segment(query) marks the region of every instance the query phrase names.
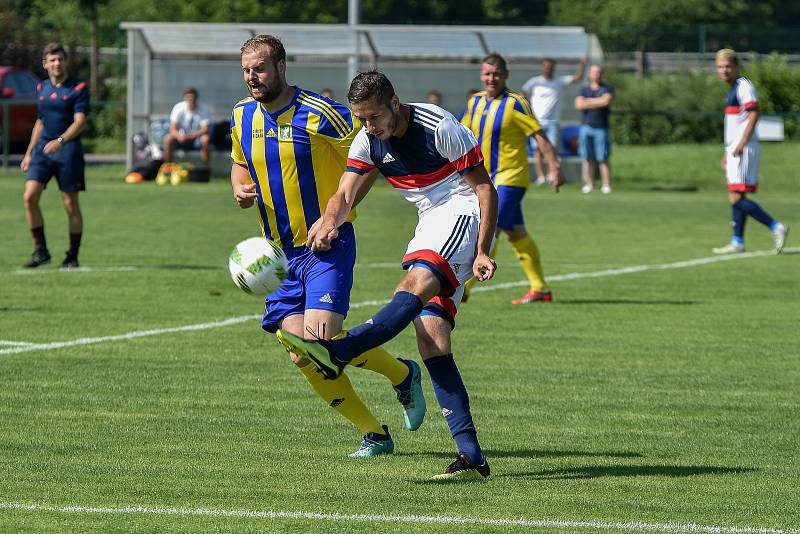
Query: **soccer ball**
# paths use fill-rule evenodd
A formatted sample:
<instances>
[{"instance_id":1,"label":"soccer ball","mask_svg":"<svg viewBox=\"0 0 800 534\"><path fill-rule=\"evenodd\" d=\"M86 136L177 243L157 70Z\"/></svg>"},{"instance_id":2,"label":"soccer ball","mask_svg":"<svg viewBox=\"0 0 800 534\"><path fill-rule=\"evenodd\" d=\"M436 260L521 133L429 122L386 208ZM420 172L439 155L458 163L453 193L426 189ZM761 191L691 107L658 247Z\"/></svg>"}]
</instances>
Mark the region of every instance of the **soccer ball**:
<instances>
[{"instance_id":1,"label":"soccer ball","mask_svg":"<svg viewBox=\"0 0 800 534\"><path fill-rule=\"evenodd\" d=\"M278 289L288 274L288 266L287 259L282 249L273 241L260 237L253 237L238 243L229 256L229 270L234 284L245 292L258 296L263 296Z\"/></svg>"}]
</instances>

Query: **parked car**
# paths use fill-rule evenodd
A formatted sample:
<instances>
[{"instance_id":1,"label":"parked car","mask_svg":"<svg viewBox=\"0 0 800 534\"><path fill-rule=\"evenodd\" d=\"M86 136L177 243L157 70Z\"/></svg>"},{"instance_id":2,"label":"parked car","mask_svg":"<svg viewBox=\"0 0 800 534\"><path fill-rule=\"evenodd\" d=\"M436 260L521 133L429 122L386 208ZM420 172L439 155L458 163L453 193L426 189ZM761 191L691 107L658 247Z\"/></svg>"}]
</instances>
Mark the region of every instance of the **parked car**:
<instances>
[{"instance_id":1,"label":"parked car","mask_svg":"<svg viewBox=\"0 0 800 534\"><path fill-rule=\"evenodd\" d=\"M8 104L9 114L9 141L12 152L24 152L28 145L33 127L37 119L36 87L40 80L31 72L23 68L7 66L0 66L0 152L2 148L2 136L7 133L2 131L3 117L6 107L4 101L13 100L25 100L21 103Z\"/></svg>"}]
</instances>

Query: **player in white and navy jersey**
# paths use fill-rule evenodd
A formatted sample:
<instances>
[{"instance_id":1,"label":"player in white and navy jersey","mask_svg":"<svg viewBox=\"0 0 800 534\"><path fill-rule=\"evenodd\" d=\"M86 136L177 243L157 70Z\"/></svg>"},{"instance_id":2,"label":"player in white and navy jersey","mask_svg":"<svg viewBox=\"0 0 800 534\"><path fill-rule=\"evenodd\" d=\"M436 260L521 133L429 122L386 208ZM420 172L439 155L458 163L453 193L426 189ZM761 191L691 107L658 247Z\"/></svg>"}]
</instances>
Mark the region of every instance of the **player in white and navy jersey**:
<instances>
[{"instance_id":1,"label":"player in white and navy jersey","mask_svg":"<svg viewBox=\"0 0 800 534\"><path fill-rule=\"evenodd\" d=\"M729 244L713 249L713 253L722 254L744 252L744 229L747 215L768 226L773 233L776 253L780 253L783 249L788 231L788 227L773 218L757 203L746 197L746 193L755 193L757 189L760 157L760 148L756 128L759 116L759 109L755 88L750 80L739 75L739 63L735 52L730 49L721 49L716 56L716 69L720 78L731 86L726 96L724 127L724 138L725 150L720 163L726 174L729 201L732 208L732 219L733 235Z\"/></svg>"},{"instance_id":2,"label":"player in white and navy jersey","mask_svg":"<svg viewBox=\"0 0 800 534\"><path fill-rule=\"evenodd\" d=\"M408 200L418 208L419 222L403 259L403 267L409 271L397 286L393 299L364 324L354 327L343 339L307 341L287 333L278 334L287 348L310 359L328 376L336 377L355 356L394 337L413 321L416 329L419 349L430 375L435 393L458 449L458 458L438 477L489 476L489 467L477 439L467 392L452 354L451 335L464 282L473 276L482 281L493 277L496 265L490 254L497 218L497 193L483 164L483 157L474 135L448 112L432 104L404 104L399 101L389 80L379 71L360 73L351 84L348 96L352 112L365 126L354 139L337 193L329 200L325 213L308 231L308 241L314 250L326 250L358 199L358 194L373 172L378 171Z\"/></svg>"}]
</instances>

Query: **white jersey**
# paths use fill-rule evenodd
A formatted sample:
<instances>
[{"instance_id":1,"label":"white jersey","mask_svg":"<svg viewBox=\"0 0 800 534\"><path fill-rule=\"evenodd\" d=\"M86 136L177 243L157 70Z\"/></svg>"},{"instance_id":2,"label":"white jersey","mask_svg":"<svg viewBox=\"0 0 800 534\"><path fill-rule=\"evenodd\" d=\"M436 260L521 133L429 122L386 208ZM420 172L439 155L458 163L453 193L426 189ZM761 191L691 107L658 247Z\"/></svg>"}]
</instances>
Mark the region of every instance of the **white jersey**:
<instances>
[{"instance_id":1,"label":"white jersey","mask_svg":"<svg viewBox=\"0 0 800 534\"><path fill-rule=\"evenodd\" d=\"M383 142L362 128L353 140L347 160L347 171L364 174L377 168L381 173L404 197L415 205L420 213L445 203L455 196L467 196L469 204L478 198L461 175L484 162L477 141L471 131L462 125L446 110L432 104L411 103L408 128L401 138L392 137Z\"/></svg>"},{"instance_id":2,"label":"white jersey","mask_svg":"<svg viewBox=\"0 0 800 534\"><path fill-rule=\"evenodd\" d=\"M170 122L176 124L179 132L185 134L190 134L198 132L202 125L207 125L210 121L210 115L208 109L204 106L197 104L194 111L188 109L186 101L179 101L173 108L170 115Z\"/></svg>"},{"instance_id":3,"label":"white jersey","mask_svg":"<svg viewBox=\"0 0 800 534\"><path fill-rule=\"evenodd\" d=\"M755 88L747 78L739 77L730 88L726 95L726 100L724 124L724 141L726 149L734 149L742 138L751 110L757 109L758 105ZM749 143L758 143L758 137L754 130Z\"/></svg>"},{"instance_id":4,"label":"white jersey","mask_svg":"<svg viewBox=\"0 0 800 534\"><path fill-rule=\"evenodd\" d=\"M567 75L554 77L550 79L545 78L542 74L531 78L523 85L522 90L530 103L535 116L540 122L555 121L559 121L561 113L561 102L564 88L572 83L574 76Z\"/></svg>"}]
</instances>

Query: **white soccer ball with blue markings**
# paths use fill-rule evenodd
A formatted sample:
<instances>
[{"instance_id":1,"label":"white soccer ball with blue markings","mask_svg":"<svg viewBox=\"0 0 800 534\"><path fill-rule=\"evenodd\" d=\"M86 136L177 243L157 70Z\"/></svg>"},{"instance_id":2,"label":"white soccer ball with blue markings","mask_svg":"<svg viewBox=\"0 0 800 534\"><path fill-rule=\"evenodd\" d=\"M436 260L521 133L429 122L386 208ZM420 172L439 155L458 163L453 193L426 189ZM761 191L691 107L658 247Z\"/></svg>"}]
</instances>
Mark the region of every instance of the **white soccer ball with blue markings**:
<instances>
[{"instance_id":1,"label":"white soccer ball with blue markings","mask_svg":"<svg viewBox=\"0 0 800 534\"><path fill-rule=\"evenodd\" d=\"M287 259L282 249L273 241L260 237L253 237L238 243L229 256L229 269L234 284L245 292L262 297L278 289L288 274L288 266Z\"/></svg>"}]
</instances>

